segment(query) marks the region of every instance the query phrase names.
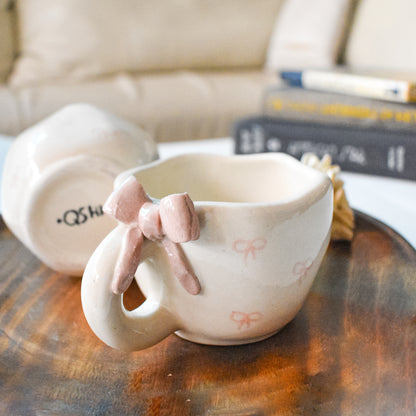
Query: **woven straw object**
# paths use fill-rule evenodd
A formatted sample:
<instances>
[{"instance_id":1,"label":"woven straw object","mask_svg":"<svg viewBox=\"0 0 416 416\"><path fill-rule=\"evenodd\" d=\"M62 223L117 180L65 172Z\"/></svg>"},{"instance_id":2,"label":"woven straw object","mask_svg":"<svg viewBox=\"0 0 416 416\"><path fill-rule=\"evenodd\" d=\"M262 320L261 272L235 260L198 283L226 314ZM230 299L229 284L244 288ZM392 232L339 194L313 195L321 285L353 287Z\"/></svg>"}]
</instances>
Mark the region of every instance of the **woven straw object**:
<instances>
[{"instance_id":1,"label":"woven straw object","mask_svg":"<svg viewBox=\"0 0 416 416\"><path fill-rule=\"evenodd\" d=\"M355 224L353 211L350 206L346 197L343 185L344 185L343 181L339 179L340 167L337 165L332 165L331 156L325 155L321 160L314 153L306 153L301 157L301 162L322 172L327 173L331 180L332 180L334 192L334 208L331 235L331 240L333 241L344 240L351 241L353 237Z\"/></svg>"}]
</instances>

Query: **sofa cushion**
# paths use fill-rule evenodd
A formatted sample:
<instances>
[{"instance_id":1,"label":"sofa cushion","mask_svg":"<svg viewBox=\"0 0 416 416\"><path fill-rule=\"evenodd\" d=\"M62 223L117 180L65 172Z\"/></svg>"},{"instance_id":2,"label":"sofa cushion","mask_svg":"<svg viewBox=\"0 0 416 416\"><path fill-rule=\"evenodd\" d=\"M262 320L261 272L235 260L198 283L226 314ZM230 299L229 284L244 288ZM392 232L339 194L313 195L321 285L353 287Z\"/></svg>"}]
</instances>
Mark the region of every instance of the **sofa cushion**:
<instances>
[{"instance_id":1,"label":"sofa cushion","mask_svg":"<svg viewBox=\"0 0 416 416\"><path fill-rule=\"evenodd\" d=\"M0 117L0 133L15 135L64 106L71 103L84 102L94 104L123 118L141 126L146 130L158 141L190 140L226 136L230 134L232 123L238 118L260 111L263 90L268 85L275 82L275 76L270 76L260 71L231 71L197 72L182 71L160 74L131 76L126 74L83 82L62 82L22 88L0 88L0 114L8 114L8 117Z\"/></svg>"},{"instance_id":2,"label":"sofa cushion","mask_svg":"<svg viewBox=\"0 0 416 416\"><path fill-rule=\"evenodd\" d=\"M0 82L4 82L9 74L12 68L15 52L14 25L14 13L12 0L0 0Z\"/></svg>"},{"instance_id":3,"label":"sofa cushion","mask_svg":"<svg viewBox=\"0 0 416 416\"><path fill-rule=\"evenodd\" d=\"M0 134L8 135L13 136L17 134L21 129L22 125L21 114L18 95L14 91L3 84L0 84Z\"/></svg>"},{"instance_id":4,"label":"sofa cushion","mask_svg":"<svg viewBox=\"0 0 416 416\"><path fill-rule=\"evenodd\" d=\"M416 37L416 26L415 22L416 10L416 0L361 0L356 13L346 50L346 62L349 66L359 69L391 70L396 71L416 72L416 49L413 42Z\"/></svg>"},{"instance_id":5,"label":"sofa cushion","mask_svg":"<svg viewBox=\"0 0 416 416\"><path fill-rule=\"evenodd\" d=\"M265 67L270 70L283 68L328 67L337 63L349 19L356 0L287 0L286 1L276 19L275 27L273 31L268 49Z\"/></svg>"},{"instance_id":6,"label":"sofa cushion","mask_svg":"<svg viewBox=\"0 0 416 416\"><path fill-rule=\"evenodd\" d=\"M82 79L89 76L108 74L123 71L146 71L184 69L213 69L259 67L263 65L269 37L282 0L122 0L27 0L18 2L19 31L21 54L12 77L13 85L20 86L45 80L60 78Z\"/></svg>"}]
</instances>

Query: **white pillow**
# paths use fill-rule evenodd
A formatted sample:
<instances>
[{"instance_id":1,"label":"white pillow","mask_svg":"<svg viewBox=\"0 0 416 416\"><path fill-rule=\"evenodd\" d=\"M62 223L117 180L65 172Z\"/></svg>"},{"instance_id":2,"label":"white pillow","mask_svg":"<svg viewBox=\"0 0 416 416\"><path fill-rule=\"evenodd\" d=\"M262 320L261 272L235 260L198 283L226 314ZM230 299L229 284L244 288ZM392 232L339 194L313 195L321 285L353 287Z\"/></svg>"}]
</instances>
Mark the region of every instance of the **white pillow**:
<instances>
[{"instance_id":1,"label":"white pillow","mask_svg":"<svg viewBox=\"0 0 416 416\"><path fill-rule=\"evenodd\" d=\"M21 54L12 78L13 85L20 85L64 77L76 79L124 71L147 71L181 69L203 69L263 66L268 42L279 7L283 0L25 0L18 2Z\"/></svg>"},{"instance_id":2,"label":"white pillow","mask_svg":"<svg viewBox=\"0 0 416 416\"><path fill-rule=\"evenodd\" d=\"M416 71L416 49L415 45L416 33L415 17L416 13L416 0L361 0L356 15L346 49L346 64L354 68L358 68L412 72Z\"/></svg>"},{"instance_id":3,"label":"white pillow","mask_svg":"<svg viewBox=\"0 0 416 416\"><path fill-rule=\"evenodd\" d=\"M352 0L287 0L276 20L275 28L272 35L268 49L265 67L270 70L289 68L294 69L308 67L328 67L337 63L340 48L346 27L346 23L352 6Z\"/></svg>"}]
</instances>

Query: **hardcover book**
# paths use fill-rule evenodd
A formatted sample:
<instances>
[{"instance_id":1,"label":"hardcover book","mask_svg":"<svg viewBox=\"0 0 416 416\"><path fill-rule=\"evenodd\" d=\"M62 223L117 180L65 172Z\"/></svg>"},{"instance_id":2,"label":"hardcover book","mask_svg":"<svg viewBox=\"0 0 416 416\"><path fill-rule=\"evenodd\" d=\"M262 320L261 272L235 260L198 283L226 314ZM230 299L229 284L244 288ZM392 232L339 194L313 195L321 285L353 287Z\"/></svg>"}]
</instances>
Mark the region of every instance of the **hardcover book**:
<instances>
[{"instance_id":1,"label":"hardcover book","mask_svg":"<svg viewBox=\"0 0 416 416\"><path fill-rule=\"evenodd\" d=\"M267 116L292 120L323 123L342 124L350 126L369 127L384 129L416 129L416 104L391 102L335 93L323 92L288 86L275 86L267 88L263 96L262 111Z\"/></svg>"},{"instance_id":2,"label":"hardcover book","mask_svg":"<svg viewBox=\"0 0 416 416\"><path fill-rule=\"evenodd\" d=\"M414 81L414 75L409 77L397 74L386 74L366 73L362 71L358 73L338 67L336 70L325 70L307 69L300 71L280 71L280 78L291 85L313 90L331 92L397 102L416 102L416 84Z\"/></svg>"},{"instance_id":3,"label":"hardcover book","mask_svg":"<svg viewBox=\"0 0 416 416\"><path fill-rule=\"evenodd\" d=\"M408 129L402 130L391 130L372 127L347 126L341 124L298 121L278 117L257 116L243 119L235 123L233 134L235 141L235 154L246 154L266 152L282 152L287 153L299 159L304 153L311 152L322 158L326 153L330 155L334 164L338 164L343 170L347 171L416 180L416 131Z\"/></svg>"}]
</instances>

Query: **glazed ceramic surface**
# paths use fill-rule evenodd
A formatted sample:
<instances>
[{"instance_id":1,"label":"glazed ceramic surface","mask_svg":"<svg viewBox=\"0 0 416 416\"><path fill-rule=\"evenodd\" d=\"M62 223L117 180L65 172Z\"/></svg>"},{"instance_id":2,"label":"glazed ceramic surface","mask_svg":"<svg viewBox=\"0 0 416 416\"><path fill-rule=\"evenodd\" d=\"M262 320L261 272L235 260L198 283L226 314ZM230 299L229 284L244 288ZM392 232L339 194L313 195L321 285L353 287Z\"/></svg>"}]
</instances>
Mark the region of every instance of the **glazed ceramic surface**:
<instances>
[{"instance_id":1,"label":"glazed ceramic surface","mask_svg":"<svg viewBox=\"0 0 416 416\"><path fill-rule=\"evenodd\" d=\"M113 189L114 180L119 173L127 169L155 160L157 156L156 145L147 133L137 127L93 106L85 104L75 104L64 108L19 135L12 145L5 162L2 186L2 211L5 222L17 237L36 255L53 269L66 273L82 275L86 264L93 251L102 239L117 223L108 216L103 215L102 207L103 203Z\"/></svg>"},{"instance_id":2,"label":"glazed ceramic surface","mask_svg":"<svg viewBox=\"0 0 416 416\"><path fill-rule=\"evenodd\" d=\"M112 347L128 350L139 350L155 344L173 332L186 339L204 344L227 345L255 342L274 334L294 317L304 302L328 245L332 218L333 191L331 182L327 175L305 166L291 157L283 154L222 157L211 155L185 155L154 163L122 173L116 180L116 190L124 186L132 175L152 198L151 202L157 206L169 195L187 192L194 203L200 230L198 239L179 244L187 264L198 282L200 290L189 291L173 266L172 255L166 248L166 235L162 233L154 241L144 238L139 265L135 277L146 298L145 302L132 312L123 308L122 295L114 293L111 286L120 257L125 251L126 236L132 225L122 221L99 245L87 265L82 282L82 304L88 323L99 338Z\"/></svg>"}]
</instances>

